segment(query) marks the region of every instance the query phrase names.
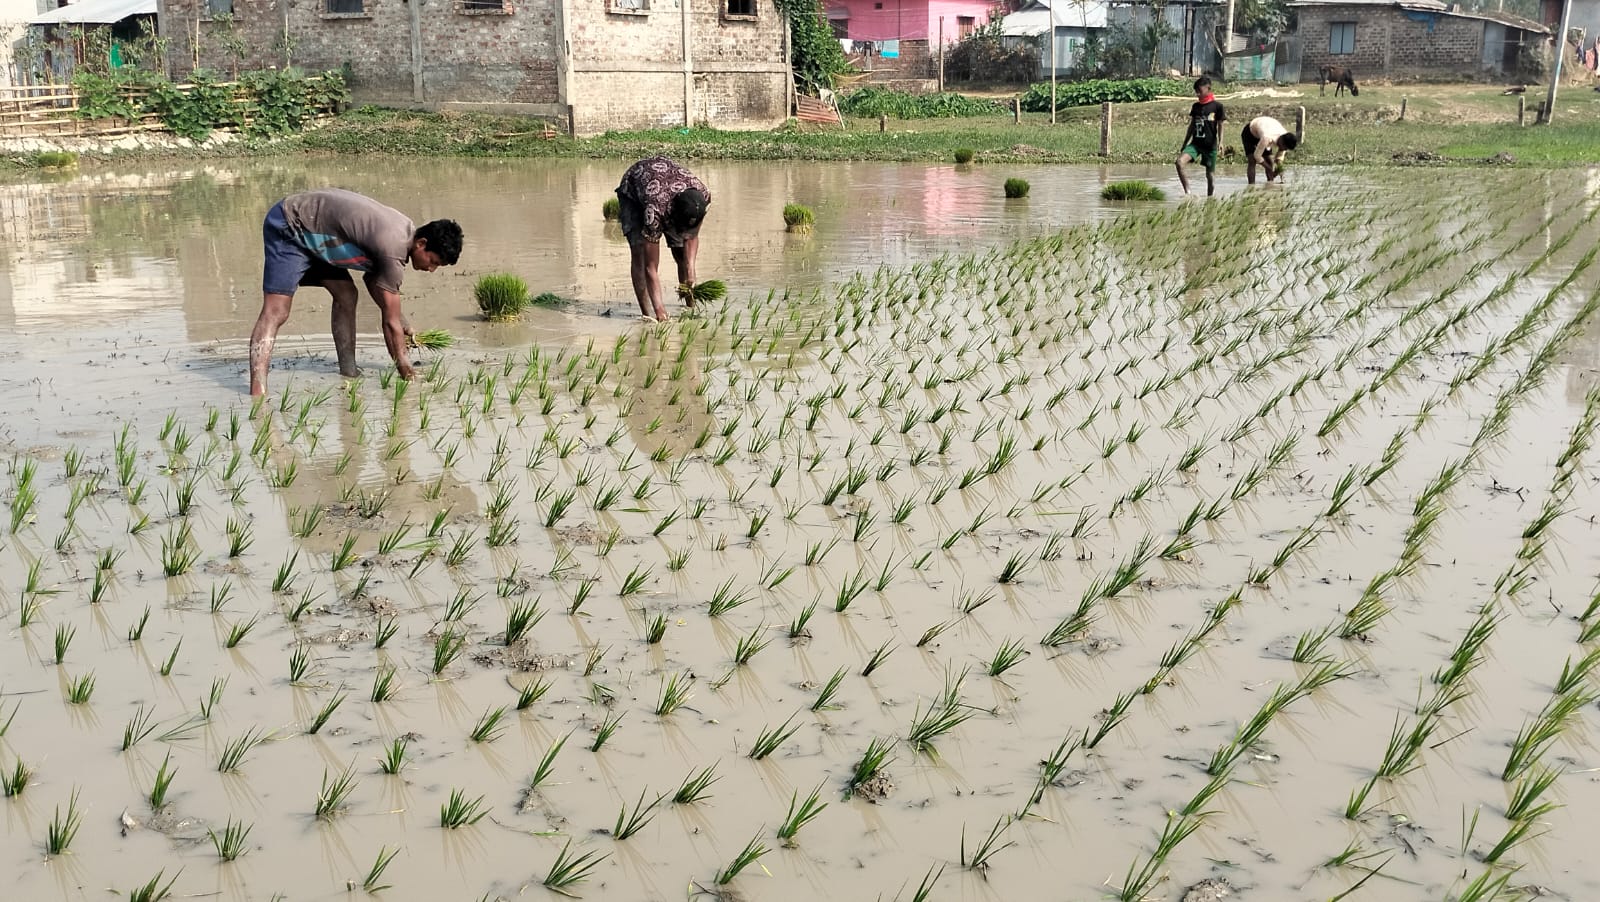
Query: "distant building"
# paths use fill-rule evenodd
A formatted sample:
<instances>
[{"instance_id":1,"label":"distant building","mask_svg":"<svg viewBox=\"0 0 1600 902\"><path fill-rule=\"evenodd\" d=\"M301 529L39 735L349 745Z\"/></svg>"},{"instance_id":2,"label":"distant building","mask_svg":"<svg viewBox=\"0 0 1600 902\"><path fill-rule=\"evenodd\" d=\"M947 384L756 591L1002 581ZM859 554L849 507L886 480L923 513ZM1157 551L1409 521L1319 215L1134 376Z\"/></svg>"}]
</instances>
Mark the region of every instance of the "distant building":
<instances>
[{"instance_id":1,"label":"distant building","mask_svg":"<svg viewBox=\"0 0 1600 902\"><path fill-rule=\"evenodd\" d=\"M1364 78L1391 79L1450 79L1517 76L1534 69L1552 30L1531 20L1498 11L1464 11L1459 5L1449 6L1437 0L1292 0L1289 5L1297 11L1301 80L1316 80L1321 66L1349 67L1359 83Z\"/></svg>"},{"instance_id":2,"label":"distant building","mask_svg":"<svg viewBox=\"0 0 1600 902\"><path fill-rule=\"evenodd\" d=\"M37 15L54 7L54 0L0 0L0 87L29 82L26 73L19 71L17 49L26 41L28 21Z\"/></svg>"},{"instance_id":3,"label":"distant building","mask_svg":"<svg viewBox=\"0 0 1600 902\"><path fill-rule=\"evenodd\" d=\"M825 0L825 14L836 38L840 39L847 55L858 68L871 70L895 69L915 78L932 75L941 34L946 46L956 43L977 28L987 23L996 4L993 0Z\"/></svg>"},{"instance_id":4,"label":"distant building","mask_svg":"<svg viewBox=\"0 0 1600 902\"><path fill-rule=\"evenodd\" d=\"M563 119L580 136L612 130L707 124L723 127L771 127L789 115L789 74L784 17L772 0L275 0L160 0L161 31L170 41L169 64L176 79L198 66L227 72L236 65L223 40L232 27L247 48L239 69L294 66L310 70L344 70L357 101L409 107L533 114ZM231 13L232 26L216 17Z\"/></svg>"},{"instance_id":5,"label":"distant building","mask_svg":"<svg viewBox=\"0 0 1600 902\"><path fill-rule=\"evenodd\" d=\"M1019 10L1006 16L1002 24L1002 41L1009 46L1026 45L1039 50L1039 76L1047 76L1051 73L1050 48L1050 31L1052 20L1055 32L1055 49L1054 68L1057 74L1065 74L1080 64L1085 43L1091 35L1102 33L1107 24L1107 4L1101 0L1029 0Z\"/></svg>"}]
</instances>

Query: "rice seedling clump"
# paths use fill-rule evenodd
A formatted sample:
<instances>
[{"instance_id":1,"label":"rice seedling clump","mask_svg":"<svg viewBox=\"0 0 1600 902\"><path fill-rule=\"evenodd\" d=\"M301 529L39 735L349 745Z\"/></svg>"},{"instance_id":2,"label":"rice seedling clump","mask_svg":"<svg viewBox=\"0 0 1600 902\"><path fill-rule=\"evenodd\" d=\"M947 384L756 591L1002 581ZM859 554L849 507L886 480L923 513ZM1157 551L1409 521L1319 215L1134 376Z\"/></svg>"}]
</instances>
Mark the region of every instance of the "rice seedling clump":
<instances>
[{"instance_id":1,"label":"rice seedling clump","mask_svg":"<svg viewBox=\"0 0 1600 902\"><path fill-rule=\"evenodd\" d=\"M1027 197L1031 187L1029 182L1025 179L1013 177L1007 179L1004 183L1004 194L1007 199L1019 199Z\"/></svg>"},{"instance_id":2,"label":"rice seedling clump","mask_svg":"<svg viewBox=\"0 0 1600 902\"><path fill-rule=\"evenodd\" d=\"M959 148L954 151L954 161L959 165L966 165L972 163L975 157L975 152L970 148Z\"/></svg>"},{"instance_id":3,"label":"rice seedling clump","mask_svg":"<svg viewBox=\"0 0 1600 902\"><path fill-rule=\"evenodd\" d=\"M487 319L509 319L518 316L529 302L529 292L526 282L521 278L512 274L496 273L480 277L474 287L474 296L480 310Z\"/></svg>"},{"instance_id":4,"label":"rice seedling clump","mask_svg":"<svg viewBox=\"0 0 1600 902\"><path fill-rule=\"evenodd\" d=\"M814 224L814 212L808 207L803 205L790 203L785 205L782 212L782 216L786 226L786 231L801 233L810 231Z\"/></svg>"},{"instance_id":5,"label":"rice seedling clump","mask_svg":"<svg viewBox=\"0 0 1600 902\"><path fill-rule=\"evenodd\" d=\"M1101 198L1109 200L1146 200L1157 201L1166 199L1164 191L1144 180L1133 179L1119 181L1108 184L1101 189Z\"/></svg>"}]
</instances>

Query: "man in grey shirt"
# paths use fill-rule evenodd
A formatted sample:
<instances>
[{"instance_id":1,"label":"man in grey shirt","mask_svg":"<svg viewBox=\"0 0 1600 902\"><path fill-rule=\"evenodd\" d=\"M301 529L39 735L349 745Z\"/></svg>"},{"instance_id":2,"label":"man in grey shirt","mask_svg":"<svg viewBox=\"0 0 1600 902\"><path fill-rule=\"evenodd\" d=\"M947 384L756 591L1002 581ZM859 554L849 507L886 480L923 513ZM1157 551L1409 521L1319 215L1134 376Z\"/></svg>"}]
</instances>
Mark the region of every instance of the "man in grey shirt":
<instances>
[{"instance_id":1,"label":"man in grey shirt","mask_svg":"<svg viewBox=\"0 0 1600 902\"><path fill-rule=\"evenodd\" d=\"M250 394L264 395L272 351L280 326L287 320L297 286L322 286L332 295L332 333L341 376L359 376L354 359L357 292L349 270L362 271L368 291L380 309L385 343L402 379L410 379L415 374L406 354L411 329L403 312L399 293L407 261L417 270L431 273L441 265L455 265L460 255L463 237L459 225L451 220L436 220L416 229L406 215L350 190L328 188L288 196L270 210L263 223L264 252L263 305L250 339Z\"/></svg>"}]
</instances>

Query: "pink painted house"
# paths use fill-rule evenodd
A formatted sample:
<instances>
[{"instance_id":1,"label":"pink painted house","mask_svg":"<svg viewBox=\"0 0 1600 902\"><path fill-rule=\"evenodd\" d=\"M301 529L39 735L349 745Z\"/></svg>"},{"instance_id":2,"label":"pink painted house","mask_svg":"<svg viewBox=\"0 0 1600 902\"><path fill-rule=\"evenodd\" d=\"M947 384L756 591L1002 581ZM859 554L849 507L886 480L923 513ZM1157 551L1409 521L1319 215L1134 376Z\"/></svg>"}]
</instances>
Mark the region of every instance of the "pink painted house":
<instances>
[{"instance_id":1,"label":"pink painted house","mask_svg":"<svg viewBox=\"0 0 1600 902\"><path fill-rule=\"evenodd\" d=\"M953 44L988 20L995 5L994 0L828 0L825 6L827 17L836 37L854 42L917 41L937 47L942 17L944 43Z\"/></svg>"}]
</instances>

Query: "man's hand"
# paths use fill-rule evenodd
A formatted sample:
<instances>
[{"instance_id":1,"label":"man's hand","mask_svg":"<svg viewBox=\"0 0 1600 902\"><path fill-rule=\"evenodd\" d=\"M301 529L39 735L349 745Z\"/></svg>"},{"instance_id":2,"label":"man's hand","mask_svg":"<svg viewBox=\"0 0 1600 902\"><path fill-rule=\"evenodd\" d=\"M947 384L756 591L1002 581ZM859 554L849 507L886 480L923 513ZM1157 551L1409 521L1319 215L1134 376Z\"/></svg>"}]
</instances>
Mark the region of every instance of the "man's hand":
<instances>
[{"instance_id":1,"label":"man's hand","mask_svg":"<svg viewBox=\"0 0 1600 902\"><path fill-rule=\"evenodd\" d=\"M397 365L397 372L400 379L410 382L416 377L416 371L408 362Z\"/></svg>"}]
</instances>

